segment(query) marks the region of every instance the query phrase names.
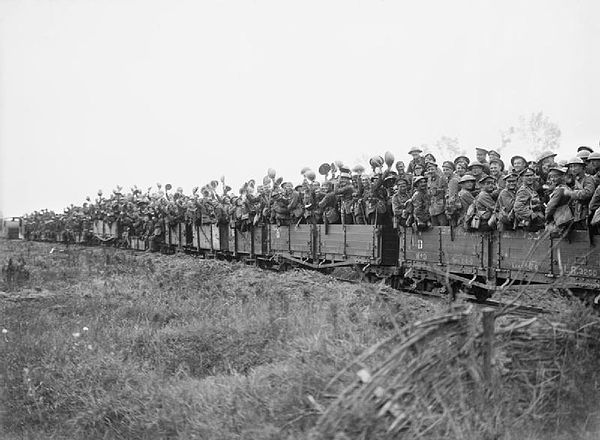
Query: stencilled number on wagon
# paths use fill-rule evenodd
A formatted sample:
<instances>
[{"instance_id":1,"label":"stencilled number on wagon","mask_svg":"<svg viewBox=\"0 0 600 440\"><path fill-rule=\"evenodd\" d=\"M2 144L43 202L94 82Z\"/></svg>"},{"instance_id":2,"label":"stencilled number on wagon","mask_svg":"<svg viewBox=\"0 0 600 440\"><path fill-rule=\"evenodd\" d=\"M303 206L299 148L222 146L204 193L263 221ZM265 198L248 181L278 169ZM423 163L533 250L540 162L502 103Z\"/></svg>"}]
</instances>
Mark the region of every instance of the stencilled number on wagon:
<instances>
[{"instance_id":1,"label":"stencilled number on wagon","mask_svg":"<svg viewBox=\"0 0 600 440\"><path fill-rule=\"evenodd\" d=\"M280 233L280 229L278 228L275 229L276 233L276 238L279 239L281 234Z\"/></svg>"},{"instance_id":2,"label":"stencilled number on wagon","mask_svg":"<svg viewBox=\"0 0 600 440\"><path fill-rule=\"evenodd\" d=\"M428 257L427 253L423 252L416 252L415 256L417 260L421 260L425 261L429 258Z\"/></svg>"},{"instance_id":3,"label":"stencilled number on wagon","mask_svg":"<svg viewBox=\"0 0 600 440\"><path fill-rule=\"evenodd\" d=\"M569 272L570 275L580 276L591 277L598 277L598 270L596 269L586 267L576 266L571 266Z\"/></svg>"},{"instance_id":4,"label":"stencilled number on wagon","mask_svg":"<svg viewBox=\"0 0 600 440\"><path fill-rule=\"evenodd\" d=\"M422 249L423 247L423 240L419 240L421 239L417 240L417 249Z\"/></svg>"}]
</instances>

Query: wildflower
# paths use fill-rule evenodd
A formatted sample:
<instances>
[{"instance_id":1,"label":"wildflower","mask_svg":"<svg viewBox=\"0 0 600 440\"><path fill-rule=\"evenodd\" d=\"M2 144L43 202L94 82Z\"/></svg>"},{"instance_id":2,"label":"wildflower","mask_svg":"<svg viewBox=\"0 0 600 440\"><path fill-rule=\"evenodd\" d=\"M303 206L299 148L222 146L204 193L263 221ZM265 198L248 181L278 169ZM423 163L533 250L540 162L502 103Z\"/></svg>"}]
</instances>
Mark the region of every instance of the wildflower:
<instances>
[{"instance_id":1,"label":"wildflower","mask_svg":"<svg viewBox=\"0 0 600 440\"><path fill-rule=\"evenodd\" d=\"M8 332L9 331L5 328L2 329L2 334L7 334Z\"/></svg>"},{"instance_id":2,"label":"wildflower","mask_svg":"<svg viewBox=\"0 0 600 440\"><path fill-rule=\"evenodd\" d=\"M76 338L80 337L81 334L78 332L74 332L76 333L72 333L72 335L75 339Z\"/></svg>"},{"instance_id":3,"label":"wildflower","mask_svg":"<svg viewBox=\"0 0 600 440\"><path fill-rule=\"evenodd\" d=\"M90 350L92 350L93 346L92 348L92 345L87 345L87 349Z\"/></svg>"},{"instance_id":4,"label":"wildflower","mask_svg":"<svg viewBox=\"0 0 600 440\"><path fill-rule=\"evenodd\" d=\"M87 332L89 330L88 327L83 327L82 331L83 330L85 332Z\"/></svg>"}]
</instances>

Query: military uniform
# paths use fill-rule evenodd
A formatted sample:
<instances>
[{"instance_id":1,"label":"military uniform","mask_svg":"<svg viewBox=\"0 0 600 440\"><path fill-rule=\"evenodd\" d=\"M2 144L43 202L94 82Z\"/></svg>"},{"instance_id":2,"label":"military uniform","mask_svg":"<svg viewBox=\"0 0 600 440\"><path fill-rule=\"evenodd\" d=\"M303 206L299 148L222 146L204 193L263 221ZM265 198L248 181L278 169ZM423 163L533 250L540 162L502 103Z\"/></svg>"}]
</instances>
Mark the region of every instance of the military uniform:
<instances>
[{"instance_id":1,"label":"military uniform","mask_svg":"<svg viewBox=\"0 0 600 440\"><path fill-rule=\"evenodd\" d=\"M540 230L543 227L544 219L542 212L542 204L538 195L532 186L528 186L524 184L518 189L515 197L514 208L515 219L517 223L516 227L532 231Z\"/></svg>"}]
</instances>

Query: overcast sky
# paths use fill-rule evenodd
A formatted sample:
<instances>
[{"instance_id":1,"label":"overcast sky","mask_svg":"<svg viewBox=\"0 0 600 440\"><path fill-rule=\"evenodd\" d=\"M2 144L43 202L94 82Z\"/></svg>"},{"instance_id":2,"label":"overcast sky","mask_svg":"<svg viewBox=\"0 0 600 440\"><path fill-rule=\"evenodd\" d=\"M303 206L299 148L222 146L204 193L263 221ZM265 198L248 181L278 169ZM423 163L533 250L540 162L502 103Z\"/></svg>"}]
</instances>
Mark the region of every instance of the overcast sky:
<instances>
[{"instance_id":1,"label":"overcast sky","mask_svg":"<svg viewBox=\"0 0 600 440\"><path fill-rule=\"evenodd\" d=\"M288 179L300 181L300 168L340 159L351 166L361 157L392 151L398 159L407 159L409 146L432 143L442 135L456 137L473 156L475 146L498 147L501 130L516 123L519 116L542 110L562 131L560 155L567 159L579 144L597 146L600 139L600 1L313 1L41 0L0 0L0 209L8 216L43 208L59 210L71 203L82 204L86 195L94 195L99 188L109 192L115 185L147 187L161 181L190 190L222 175L236 190L245 179L261 179L269 166Z\"/></svg>"}]
</instances>

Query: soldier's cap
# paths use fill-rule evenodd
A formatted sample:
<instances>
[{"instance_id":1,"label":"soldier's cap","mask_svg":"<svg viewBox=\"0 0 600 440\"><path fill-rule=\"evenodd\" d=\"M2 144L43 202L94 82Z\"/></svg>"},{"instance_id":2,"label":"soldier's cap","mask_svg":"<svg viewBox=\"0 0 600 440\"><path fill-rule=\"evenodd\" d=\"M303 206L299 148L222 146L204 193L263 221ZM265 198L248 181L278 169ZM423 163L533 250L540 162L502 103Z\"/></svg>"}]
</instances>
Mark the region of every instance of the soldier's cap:
<instances>
[{"instance_id":1,"label":"soldier's cap","mask_svg":"<svg viewBox=\"0 0 600 440\"><path fill-rule=\"evenodd\" d=\"M404 176L401 176L397 178L397 182L403 181L408 185L410 185L410 179L408 177Z\"/></svg>"},{"instance_id":2,"label":"soldier's cap","mask_svg":"<svg viewBox=\"0 0 600 440\"><path fill-rule=\"evenodd\" d=\"M505 181L514 181L518 180L519 176L517 173L512 172L505 177Z\"/></svg>"},{"instance_id":3,"label":"soldier's cap","mask_svg":"<svg viewBox=\"0 0 600 440\"><path fill-rule=\"evenodd\" d=\"M562 160L557 161L557 165L561 167L566 167L568 163L569 162L565 159L560 159Z\"/></svg>"},{"instance_id":4,"label":"soldier's cap","mask_svg":"<svg viewBox=\"0 0 600 440\"><path fill-rule=\"evenodd\" d=\"M594 152L590 154L588 158L588 162L590 160L600 160L600 152Z\"/></svg>"},{"instance_id":5,"label":"soldier's cap","mask_svg":"<svg viewBox=\"0 0 600 440\"><path fill-rule=\"evenodd\" d=\"M493 150L489 150L488 153L489 157L494 156L498 158L502 157L501 156L500 153L496 152L498 151Z\"/></svg>"},{"instance_id":6,"label":"soldier's cap","mask_svg":"<svg viewBox=\"0 0 600 440\"><path fill-rule=\"evenodd\" d=\"M585 165L584 161L579 157L575 157L573 158L572 158L567 161L567 165Z\"/></svg>"},{"instance_id":7,"label":"soldier's cap","mask_svg":"<svg viewBox=\"0 0 600 440\"><path fill-rule=\"evenodd\" d=\"M580 158L585 161L588 160L589 157L591 153L587 150L582 150L578 152L576 156Z\"/></svg>"},{"instance_id":8,"label":"soldier's cap","mask_svg":"<svg viewBox=\"0 0 600 440\"><path fill-rule=\"evenodd\" d=\"M488 150L485 149L480 147L476 147L476 151L479 152L485 153L486 155L488 154Z\"/></svg>"},{"instance_id":9,"label":"soldier's cap","mask_svg":"<svg viewBox=\"0 0 600 440\"><path fill-rule=\"evenodd\" d=\"M442 168L449 168L453 170L454 172L455 168L455 163L451 161L444 161L442 165Z\"/></svg>"},{"instance_id":10,"label":"soldier's cap","mask_svg":"<svg viewBox=\"0 0 600 440\"><path fill-rule=\"evenodd\" d=\"M428 179L424 176L416 176L414 179L413 183L416 184L421 181L423 180L427 180Z\"/></svg>"},{"instance_id":11,"label":"soldier's cap","mask_svg":"<svg viewBox=\"0 0 600 440\"><path fill-rule=\"evenodd\" d=\"M561 174L565 174L568 170L567 168L556 166L549 168L548 174L553 173L551 172L556 172Z\"/></svg>"},{"instance_id":12,"label":"soldier's cap","mask_svg":"<svg viewBox=\"0 0 600 440\"><path fill-rule=\"evenodd\" d=\"M577 152L579 152L583 150L586 150L590 152L591 153L593 153L593 149L591 147L587 146L579 146L577 150Z\"/></svg>"},{"instance_id":13,"label":"soldier's cap","mask_svg":"<svg viewBox=\"0 0 600 440\"><path fill-rule=\"evenodd\" d=\"M485 166L480 162L477 160L473 160L475 161L470 162L468 166L468 169L470 169L476 166L478 166L482 168Z\"/></svg>"},{"instance_id":14,"label":"soldier's cap","mask_svg":"<svg viewBox=\"0 0 600 440\"><path fill-rule=\"evenodd\" d=\"M498 163L502 171L505 169L505 165L503 161L501 159L497 158L493 158L489 160L490 165L492 163Z\"/></svg>"},{"instance_id":15,"label":"soldier's cap","mask_svg":"<svg viewBox=\"0 0 600 440\"><path fill-rule=\"evenodd\" d=\"M477 179L473 176L469 174L465 174L460 178L459 183L471 182L475 182L476 180Z\"/></svg>"},{"instance_id":16,"label":"soldier's cap","mask_svg":"<svg viewBox=\"0 0 600 440\"><path fill-rule=\"evenodd\" d=\"M426 161L425 164L426 167L433 166L437 168L438 166L438 164L434 161L433 161L429 160L431 161Z\"/></svg>"},{"instance_id":17,"label":"soldier's cap","mask_svg":"<svg viewBox=\"0 0 600 440\"><path fill-rule=\"evenodd\" d=\"M300 191L303 189L303 185L297 185L294 189L299 192Z\"/></svg>"},{"instance_id":18,"label":"soldier's cap","mask_svg":"<svg viewBox=\"0 0 600 440\"><path fill-rule=\"evenodd\" d=\"M422 153L423 151L423 150L417 147L415 147L411 148L408 152L408 154L418 153Z\"/></svg>"},{"instance_id":19,"label":"soldier's cap","mask_svg":"<svg viewBox=\"0 0 600 440\"><path fill-rule=\"evenodd\" d=\"M339 179L351 179L351 174L348 172L342 172L339 177L341 178Z\"/></svg>"},{"instance_id":20,"label":"soldier's cap","mask_svg":"<svg viewBox=\"0 0 600 440\"><path fill-rule=\"evenodd\" d=\"M459 156L454 159L454 164L456 164L461 161L467 164L467 166L470 162L470 159L467 157L463 155Z\"/></svg>"},{"instance_id":21,"label":"soldier's cap","mask_svg":"<svg viewBox=\"0 0 600 440\"><path fill-rule=\"evenodd\" d=\"M541 162L546 159L551 158L556 156L557 154L552 152L548 150L543 152L538 156L537 161L538 163Z\"/></svg>"},{"instance_id":22,"label":"soldier's cap","mask_svg":"<svg viewBox=\"0 0 600 440\"><path fill-rule=\"evenodd\" d=\"M523 176L529 174L535 174L535 170L529 167L526 167L525 169L521 171L520 176Z\"/></svg>"},{"instance_id":23,"label":"soldier's cap","mask_svg":"<svg viewBox=\"0 0 600 440\"><path fill-rule=\"evenodd\" d=\"M526 163L528 162L524 157L519 155L514 155L516 156L511 157L510 161L511 165L515 166L514 165L514 163L516 159L520 159L524 161Z\"/></svg>"},{"instance_id":24,"label":"soldier's cap","mask_svg":"<svg viewBox=\"0 0 600 440\"><path fill-rule=\"evenodd\" d=\"M496 181L496 178L492 176L488 175L486 175L479 179L479 183L483 183L488 180Z\"/></svg>"}]
</instances>

